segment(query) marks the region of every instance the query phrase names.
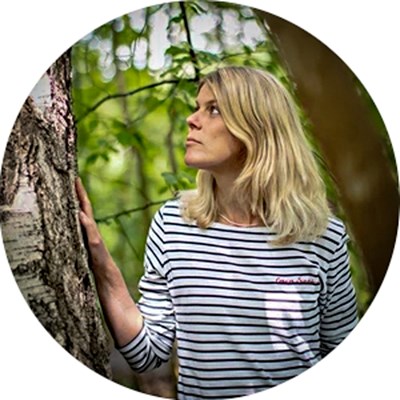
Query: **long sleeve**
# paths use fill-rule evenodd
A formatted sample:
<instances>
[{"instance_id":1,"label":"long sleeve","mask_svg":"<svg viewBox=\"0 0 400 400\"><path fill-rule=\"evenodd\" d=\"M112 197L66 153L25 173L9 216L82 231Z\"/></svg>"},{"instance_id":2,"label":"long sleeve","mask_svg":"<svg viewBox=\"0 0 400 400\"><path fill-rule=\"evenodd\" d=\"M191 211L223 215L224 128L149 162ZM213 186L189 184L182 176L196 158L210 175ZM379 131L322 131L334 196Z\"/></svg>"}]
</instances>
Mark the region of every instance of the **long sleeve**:
<instances>
[{"instance_id":1,"label":"long sleeve","mask_svg":"<svg viewBox=\"0 0 400 400\"><path fill-rule=\"evenodd\" d=\"M169 359L175 337L175 315L167 284L164 269L166 263L163 240L164 234L162 217L162 213L160 210L155 216L150 227L145 250L144 267L145 271L139 285L139 289L141 296L138 306L142 314L144 323L141 331L131 342L119 349L121 353L133 369L138 372L148 371L158 367Z\"/></svg>"},{"instance_id":2,"label":"long sleeve","mask_svg":"<svg viewBox=\"0 0 400 400\"><path fill-rule=\"evenodd\" d=\"M358 322L356 297L354 288L351 279L347 246L348 237L343 226L343 231L335 250L325 272L326 273L325 288L320 298L321 316L320 330L321 346L321 354L324 356L338 346L352 330Z\"/></svg>"}]
</instances>

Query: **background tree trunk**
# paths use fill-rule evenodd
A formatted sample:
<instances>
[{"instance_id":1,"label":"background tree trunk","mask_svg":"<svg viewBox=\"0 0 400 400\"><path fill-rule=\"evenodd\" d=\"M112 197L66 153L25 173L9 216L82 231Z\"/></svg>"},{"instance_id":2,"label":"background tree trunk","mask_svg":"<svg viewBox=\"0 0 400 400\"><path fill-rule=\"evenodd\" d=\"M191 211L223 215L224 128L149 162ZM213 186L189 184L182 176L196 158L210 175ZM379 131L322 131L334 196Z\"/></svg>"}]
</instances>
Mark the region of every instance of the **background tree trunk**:
<instances>
[{"instance_id":1,"label":"background tree trunk","mask_svg":"<svg viewBox=\"0 0 400 400\"><path fill-rule=\"evenodd\" d=\"M46 329L62 347L87 366L105 377L111 378L108 340L103 326L87 261L87 255L82 238L77 212L78 208L74 186L76 172L75 129L70 107L70 53L66 53L50 68L41 81L47 92L42 99L27 98L15 123L6 148L2 168L0 188L0 212L2 233L6 252L12 271L24 297L35 315Z\"/></svg>"},{"instance_id":2,"label":"background tree trunk","mask_svg":"<svg viewBox=\"0 0 400 400\"><path fill-rule=\"evenodd\" d=\"M392 256L397 230L399 199L396 178L393 173L395 166L389 166L389 158L384 143L384 135L379 131L377 123L372 119L372 110L361 93L361 86L354 75L339 57L317 39L298 27L272 14L260 12L270 29L280 54L296 86L296 91L302 105L311 121L314 135L330 170L335 178L342 204L368 274L372 295L375 295L381 284Z\"/></svg>"}]
</instances>

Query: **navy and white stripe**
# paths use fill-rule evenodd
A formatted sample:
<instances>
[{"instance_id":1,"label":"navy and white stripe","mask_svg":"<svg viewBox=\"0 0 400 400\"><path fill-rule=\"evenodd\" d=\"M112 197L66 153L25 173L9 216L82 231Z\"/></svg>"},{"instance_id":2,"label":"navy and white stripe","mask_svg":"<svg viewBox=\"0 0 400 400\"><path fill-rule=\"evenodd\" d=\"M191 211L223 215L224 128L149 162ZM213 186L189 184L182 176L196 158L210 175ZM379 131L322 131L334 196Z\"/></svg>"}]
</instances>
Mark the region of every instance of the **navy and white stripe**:
<instances>
[{"instance_id":1,"label":"navy and white stripe","mask_svg":"<svg viewBox=\"0 0 400 400\"><path fill-rule=\"evenodd\" d=\"M297 243L278 247L269 244L274 234L266 227L239 228L217 223L206 229L200 229L194 224L187 224L180 216L179 201L169 201L156 213L149 232L145 256L145 273L139 285L142 296L139 306L144 318L144 327L138 336L120 350L131 366L138 371L147 371L167 360L176 337L179 366L178 399L222 399L248 395L275 386L297 375L315 364L342 341L354 327L357 321L355 294L351 281L346 243L348 239L343 223L332 218L324 235L316 241Z\"/></svg>"}]
</instances>

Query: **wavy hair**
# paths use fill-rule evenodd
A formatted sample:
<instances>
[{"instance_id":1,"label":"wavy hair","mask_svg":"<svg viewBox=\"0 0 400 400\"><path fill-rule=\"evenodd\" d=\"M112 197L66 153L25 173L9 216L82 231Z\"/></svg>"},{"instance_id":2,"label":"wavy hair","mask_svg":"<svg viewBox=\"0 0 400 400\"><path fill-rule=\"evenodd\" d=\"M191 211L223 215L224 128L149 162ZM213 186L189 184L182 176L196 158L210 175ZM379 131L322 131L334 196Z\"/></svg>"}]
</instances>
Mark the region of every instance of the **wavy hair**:
<instances>
[{"instance_id":1,"label":"wavy hair","mask_svg":"<svg viewBox=\"0 0 400 400\"><path fill-rule=\"evenodd\" d=\"M218 69L205 76L200 83L198 90L205 84L209 87L216 99L222 117L230 133L245 145L245 154L243 167L235 182L233 191L236 203L256 216L277 235L274 244L286 244L301 240L311 240L323 233L327 226L330 213L326 196L326 190L311 149L306 139L295 103L286 89L279 80L267 72L248 67L231 66ZM215 194L215 180L209 171L199 170L197 176L197 191L182 193L182 215L185 220L195 221L199 227L206 228L219 219L219 209Z\"/></svg>"}]
</instances>

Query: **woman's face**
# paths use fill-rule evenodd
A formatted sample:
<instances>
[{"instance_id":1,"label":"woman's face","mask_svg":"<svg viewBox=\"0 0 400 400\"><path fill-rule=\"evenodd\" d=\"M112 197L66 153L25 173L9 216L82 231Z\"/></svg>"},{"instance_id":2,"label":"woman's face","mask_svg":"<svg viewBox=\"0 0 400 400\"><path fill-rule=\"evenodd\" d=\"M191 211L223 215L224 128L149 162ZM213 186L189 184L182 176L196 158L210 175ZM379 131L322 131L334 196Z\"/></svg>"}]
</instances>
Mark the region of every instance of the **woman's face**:
<instances>
[{"instance_id":1,"label":"woman's face","mask_svg":"<svg viewBox=\"0 0 400 400\"><path fill-rule=\"evenodd\" d=\"M191 167L207 170L212 173L218 174L228 172L231 174L235 171L239 171L242 165L241 160L243 152L243 144L229 132L222 118L215 98L212 92L207 85L203 85L198 94L196 102L197 106L195 112L186 119L189 127L189 132L186 143L186 148L185 163Z\"/></svg>"}]
</instances>

